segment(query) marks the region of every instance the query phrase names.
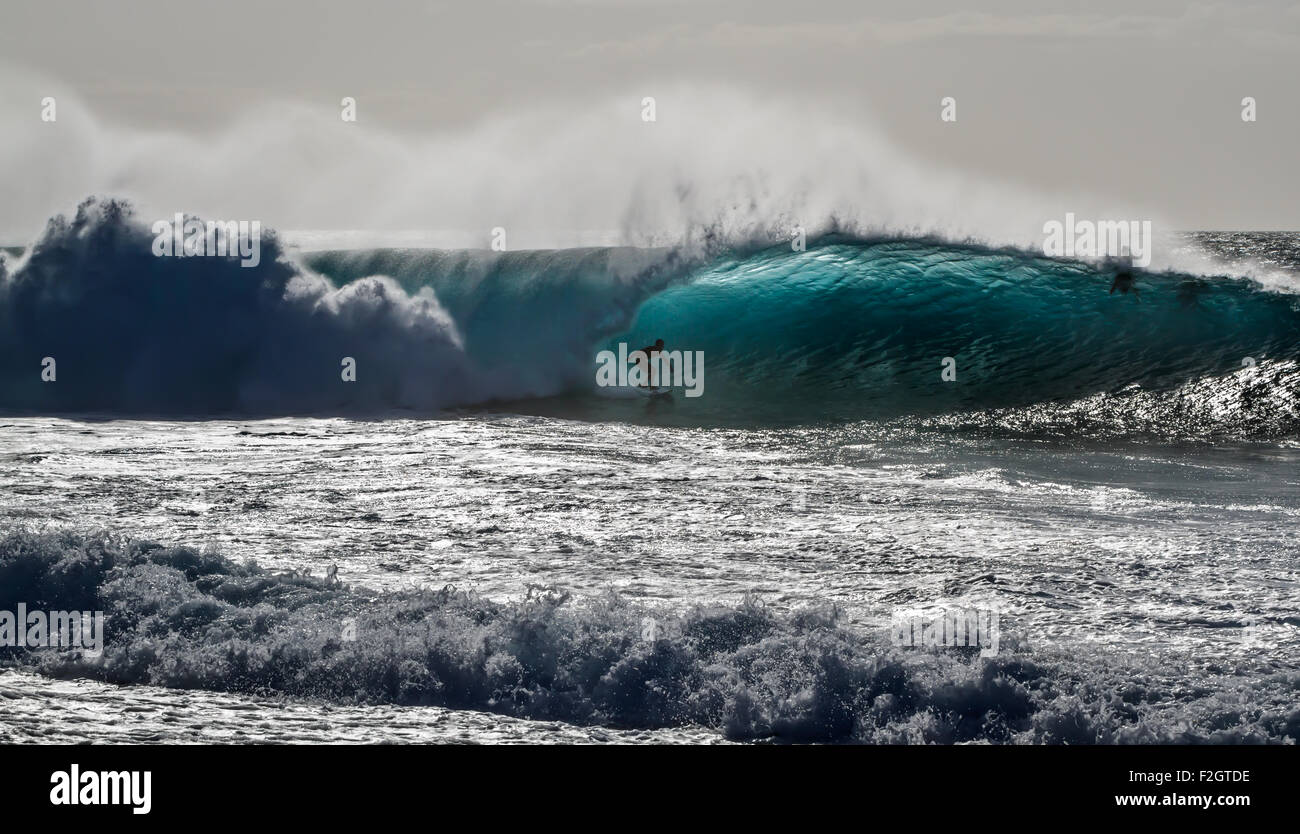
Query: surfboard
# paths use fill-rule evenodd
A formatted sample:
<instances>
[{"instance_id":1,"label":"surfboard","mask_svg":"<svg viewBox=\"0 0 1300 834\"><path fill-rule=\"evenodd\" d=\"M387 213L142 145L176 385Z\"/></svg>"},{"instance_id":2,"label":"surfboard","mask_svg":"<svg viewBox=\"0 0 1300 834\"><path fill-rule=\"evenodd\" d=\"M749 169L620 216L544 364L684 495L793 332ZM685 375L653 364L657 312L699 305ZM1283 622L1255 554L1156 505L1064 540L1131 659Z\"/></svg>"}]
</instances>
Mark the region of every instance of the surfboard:
<instances>
[{"instance_id":1,"label":"surfboard","mask_svg":"<svg viewBox=\"0 0 1300 834\"><path fill-rule=\"evenodd\" d=\"M650 387L639 387L635 389L641 396L648 398L667 397L671 397L672 393L671 388L655 386Z\"/></svg>"}]
</instances>

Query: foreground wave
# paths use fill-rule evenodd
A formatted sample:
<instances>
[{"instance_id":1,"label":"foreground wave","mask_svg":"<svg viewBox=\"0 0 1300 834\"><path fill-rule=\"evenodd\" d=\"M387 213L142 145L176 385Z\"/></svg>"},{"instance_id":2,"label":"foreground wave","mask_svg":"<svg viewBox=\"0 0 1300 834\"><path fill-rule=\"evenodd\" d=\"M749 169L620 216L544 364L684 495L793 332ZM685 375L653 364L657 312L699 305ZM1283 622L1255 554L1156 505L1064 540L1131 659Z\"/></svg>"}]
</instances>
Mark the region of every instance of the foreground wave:
<instances>
[{"instance_id":1,"label":"foreground wave","mask_svg":"<svg viewBox=\"0 0 1300 834\"><path fill-rule=\"evenodd\" d=\"M0 268L0 407L22 411L184 415L424 412L470 406L561 398L555 414L602 419L644 416L644 403L602 398L594 387L596 352L624 341L639 346L663 337L671 348L704 353L704 396L675 403L675 419L696 424L806 421L943 414L1077 400L1134 386L1161 392L1228 374L1254 362L1294 362L1300 355L1300 295L1271 291L1245 280L1136 272L1139 296L1107 292L1117 268L920 238L868 241L826 237L797 253L787 247L731 249L690 257L670 250L590 249L508 253L375 250L294 255L269 233L258 266L244 269L235 258L154 258L150 233L121 202L88 200L71 220L53 219L41 240L9 268ZM1295 390L1285 389L1264 419L1283 434L1294 429ZM45 357L57 360L57 383L41 380ZM356 362L356 380L342 380L344 357Z\"/></svg>"},{"instance_id":2,"label":"foreground wave","mask_svg":"<svg viewBox=\"0 0 1300 834\"><path fill-rule=\"evenodd\" d=\"M554 590L533 590L520 602L494 602L454 588L382 593L232 562L218 554L94 534L17 531L0 538L0 609L103 610L107 615L105 651L97 659L54 650L0 649L0 661L59 677L241 693L290 695L345 703L431 705L590 725L650 728L701 725L736 739L894 743L1287 743L1300 739L1300 673L1248 677L1201 663L1195 687L1183 685L1172 669L1112 662L1104 657L1038 655L1006 644L998 657L903 651L843 627L833 612L774 613L751 600L734 607L696 607L684 613L653 611L612 593L579 601ZM644 634L646 616L656 616L662 635Z\"/></svg>"}]
</instances>

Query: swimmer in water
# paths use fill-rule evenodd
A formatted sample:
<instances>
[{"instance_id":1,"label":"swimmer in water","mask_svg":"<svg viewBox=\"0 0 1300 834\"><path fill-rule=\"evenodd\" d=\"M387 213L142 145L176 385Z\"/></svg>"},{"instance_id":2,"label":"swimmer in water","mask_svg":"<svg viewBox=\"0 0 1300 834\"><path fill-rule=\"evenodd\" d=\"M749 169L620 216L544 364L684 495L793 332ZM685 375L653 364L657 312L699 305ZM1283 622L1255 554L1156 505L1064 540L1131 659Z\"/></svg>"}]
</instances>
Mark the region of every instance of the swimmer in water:
<instances>
[{"instance_id":1,"label":"swimmer in water","mask_svg":"<svg viewBox=\"0 0 1300 834\"><path fill-rule=\"evenodd\" d=\"M1131 272L1126 269L1120 271L1116 274L1108 294L1113 294L1117 289L1123 294L1127 294L1131 289L1136 298L1140 298L1140 294L1134 283L1134 278Z\"/></svg>"}]
</instances>

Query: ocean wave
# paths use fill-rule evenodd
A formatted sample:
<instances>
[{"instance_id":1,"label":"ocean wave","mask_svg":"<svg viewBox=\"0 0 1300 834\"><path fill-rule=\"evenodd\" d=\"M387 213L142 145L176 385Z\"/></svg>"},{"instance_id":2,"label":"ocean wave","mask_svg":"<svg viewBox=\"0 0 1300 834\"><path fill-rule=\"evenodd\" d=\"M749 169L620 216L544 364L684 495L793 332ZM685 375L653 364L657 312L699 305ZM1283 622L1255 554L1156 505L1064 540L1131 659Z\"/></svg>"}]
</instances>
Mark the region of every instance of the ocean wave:
<instances>
[{"instance_id":1,"label":"ocean wave","mask_svg":"<svg viewBox=\"0 0 1300 834\"><path fill-rule=\"evenodd\" d=\"M633 348L663 337L670 348L704 353L704 396L678 402L669 418L696 424L809 421L956 414L1074 402L1139 386L1144 391L1190 390L1189 382L1225 378L1246 365L1294 362L1300 349L1300 295L1266 289L1253 281L1134 270L1134 295L1107 291L1119 267L923 238L853 239L831 234L811 240L807 251L751 243L740 248L722 238L693 256L676 249L611 248L514 252L406 250L287 253L274 233L264 235L261 263L250 269L229 258L157 258L151 252L152 235L121 201L91 199L70 220L58 216L26 254L0 269L0 407L18 411L188 415L422 412L562 397L557 414L598 419L639 419L646 403L595 397L595 356L623 342ZM1295 392L1283 384L1275 396L1253 397L1255 411L1274 405L1264 424L1282 435L1294 429ZM41 380L44 358L57 360L57 381ZM356 382L342 380L343 357L356 361ZM1184 403L1222 402L1208 394Z\"/></svg>"},{"instance_id":2,"label":"ocean wave","mask_svg":"<svg viewBox=\"0 0 1300 834\"><path fill-rule=\"evenodd\" d=\"M1230 668L1206 669L1198 687L1179 687L1151 656L1131 665L1078 650L1063 654L1036 653L1005 635L998 657L980 658L976 650L908 651L846 628L833 609L775 613L751 598L735 606L697 606L684 612L653 610L613 593L579 600L557 589L532 589L516 602L496 602L456 588L380 593L299 574L277 574L251 563L237 564L216 553L97 534L15 531L0 538L0 609L101 610L106 614L106 646L98 658L58 649L0 649L0 661L59 677L368 704L433 705L580 724L648 728L700 725L737 739L895 743L1287 743L1300 738L1299 675L1282 673L1245 678Z\"/></svg>"},{"instance_id":3,"label":"ocean wave","mask_svg":"<svg viewBox=\"0 0 1300 834\"><path fill-rule=\"evenodd\" d=\"M1024 252L917 239L864 242L826 239L802 254L783 248L721 258L645 302L630 333L618 337L639 346L662 336L669 345L704 351L708 393L695 408L782 416L854 418L960 412L1075 400L1136 385L1146 390L1170 390L1196 379L1221 376L1264 361L1300 357L1300 296L1269 291L1250 281L1132 270L1137 296L1108 291L1119 267L1054 259Z\"/></svg>"},{"instance_id":4,"label":"ocean wave","mask_svg":"<svg viewBox=\"0 0 1300 834\"><path fill-rule=\"evenodd\" d=\"M13 268L0 274L0 407L23 411L195 415L223 414L379 413L386 409L435 410L497 398L554 395L587 379L591 345L630 316L640 295L633 276L621 280L615 256L526 253L486 267L475 284L465 272L447 274L464 280L438 294L429 285L406 290L390 277L373 273L336 283L292 260L272 231L262 234L260 263L251 268L227 257L156 257L151 251L153 235L122 201L90 199L69 219L59 216ZM355 382L343 381L343 358L355 360ZM45 357L55 359L55 381L41 379Z\"/></svg>"}]
</instances>

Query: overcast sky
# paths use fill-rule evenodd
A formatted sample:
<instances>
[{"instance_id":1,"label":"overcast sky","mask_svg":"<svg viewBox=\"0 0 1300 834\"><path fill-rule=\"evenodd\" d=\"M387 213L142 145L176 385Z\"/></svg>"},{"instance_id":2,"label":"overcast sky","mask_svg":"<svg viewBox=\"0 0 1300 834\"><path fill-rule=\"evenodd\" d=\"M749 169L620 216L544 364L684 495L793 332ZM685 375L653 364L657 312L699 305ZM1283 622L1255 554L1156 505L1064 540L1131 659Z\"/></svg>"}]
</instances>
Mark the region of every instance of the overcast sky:
<instances>
[{"instance_id":1,"label":"overcast sky","mask_svg":"<svg viewBox=\"0 0 1300 834\"><path fill-rule=\"evenodd\" d=\"M177 140L195 147L227 140L230 125L306 108L336 117L341 96L357 97L361 123L399 144L440 136L470 135L482 125L523 111L575 116L624 96L634 114L643 95L658 97L661 121L673 118L673 91L726 87L757 103L801 101L833 119L869 121L886 142L925 168L1051 194L1088 193L1153 208L1179 228L1300 229L1296 154L1300 136L1300 2L1057 2L1053 0L983 0L978 11L965 2L658 0L536 0L529 2L378 0L350 3L314 0L226 0L222 2L5 0L0 37L1 169L10 193L0 211L0 234L12 237L96 188L148 193L149 165L104 162L115 151L97 144ZM345 211L297 212L283 194L299 184L281 181L261 199L288 224L357 225ZM42 96L60 94L59 131L73 131L79 119L96 125L95 139L64 145L37 120ZM940 122L940 98L957 99L957 123ZM1241 121L1241 99L1249 95L1258 101L1258 122ZM798 125L805 136L817 136L820 117ZM383 192L356 197L382 203Z\"/></svg>"}]
</instances>

